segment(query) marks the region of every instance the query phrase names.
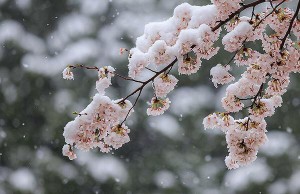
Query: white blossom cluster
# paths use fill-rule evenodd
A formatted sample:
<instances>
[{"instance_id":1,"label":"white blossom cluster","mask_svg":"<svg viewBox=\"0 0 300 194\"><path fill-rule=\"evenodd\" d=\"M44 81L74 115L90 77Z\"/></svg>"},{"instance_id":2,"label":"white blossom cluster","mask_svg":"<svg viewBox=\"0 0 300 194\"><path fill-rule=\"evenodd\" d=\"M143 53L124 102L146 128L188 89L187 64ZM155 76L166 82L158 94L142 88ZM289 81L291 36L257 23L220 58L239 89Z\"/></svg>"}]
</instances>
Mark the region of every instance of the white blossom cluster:
<instances>
[{"instance_id":1,"label":"white blossom cluster","mask_svg":"<svg viewBox=\"0 0 300 194\"><path fill-rule=\"evenodd\" d=\"M66 144L63 148L63 155L67 156L71 159L77 158L74 152L74 148L87 151L96 147L100 148L100 151L105 153L109 152L112 148L117 149L121 147L124 144L130 141L128 134L131 131L122 122L127 116L129 114L133 111L131 102L127 100L111 100L109 97L105 96L105 90L111 83L111 79L114 75L114 68L109 66L98 69L98 73L99 79L96 84L96 88L98 92L93 98L92 102L82 111L78 114L76 118L65 126L63 136L64 134Z\"/></svg>"},{"instance_id":2,"label":"white blossom cluster","mask_svg":"<svg viewBox=\"0 0 300 194\"><path fill-rule=\"evenodd\" d=\"M245 6L241 0L228 1L222 0L212 0L213 4L205 6L194 6L184 3L175 8L173 16L165 21L150 23L145 26L144 34L136 39L136 47L129 50L128 78L133 80L144 71L151 71L155 74L153 78L145 82L141 82L142 86L134 92L141 92L145 85L153 82L154 94L146 114L155 116L163 114L170 107L170 101L166 95L175 88L178 81L170 72L176 61L178 65L178 73L188 75L196 73L200 68L203 60L208 60L219 52L219 48L215 46L215 42L220 38L221 26L225 25L227 32L221 41L225 50L234 54L233 62L237 65L246 68L238 80L227 87L225 96L222 100L222 105L226 112L221 113L213 113L206 117L203 122L205 128L220 128L225 134L229 154L225 160L227 167L232 169L249 164L255 160L258 150L267 140L265 117L273 116L276 108L282 105L282 96L286 91L289 81L290 73L300 72L300 56L299 47L286 33L294 34L296 40L300 41L300 20L293 20L295 12L288 8L280 8L279 5L284 1L271 1L272 6L261 13L253 13L251 17L238 16ZM87 150L99 146L102 152L107 152L112 148L116 149L129 141L128 128L123 124L132 109L133 105L127 100L112 101L109 97L105 96L105 89L111 85L111 79L114 75L114 69L110 67L105 67L98 70L99 76L96 86L98 93L93 99L92 103L72 121L66 125L64 134L67 144L63 149L64 155L68 155L71 159L75 157L73 148ZM215 87L235 81L236 79L229 71L232 67L228 64L218 64L211 68L210 74ZM260 41L262 46L260 51L248 48L246 43ZM247 117L236 119L231 115L244 109L248 111ZM65 79L74 79L69 67L63 73ZM150 64L155 66L159 71L149 69ZM290 33L286 30L292 21ZM272 29L271 33L267 31L268 27ZM258 0L257 5L263 2ZM246 8L257 6L253 5ZM230 16L231 20L227 20Z\"/></svg>"}]
</instances>

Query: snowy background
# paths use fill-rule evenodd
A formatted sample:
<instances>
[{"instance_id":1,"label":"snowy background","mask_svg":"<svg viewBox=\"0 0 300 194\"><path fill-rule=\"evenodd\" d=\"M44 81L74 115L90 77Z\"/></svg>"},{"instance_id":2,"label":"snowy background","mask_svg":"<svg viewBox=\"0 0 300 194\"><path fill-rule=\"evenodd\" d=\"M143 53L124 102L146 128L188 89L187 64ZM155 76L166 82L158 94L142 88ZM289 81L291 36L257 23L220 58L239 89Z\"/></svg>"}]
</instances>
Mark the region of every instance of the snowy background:
<instances>
[{"instance_id":1,"label":"snowy background","mask_svg":"<svg viewBox=\"0 0 300 194\"><path fill-rule=\"evenodd\" d=\"M170 96L172 103L170 110L164 115L159 117L147 117L145 113L148 100L152 94L150 90L144 92L135 113L127 123L131 129L130 137L132 141L113 153L105 154L96 151L78 153L78 159L71 161L61 155L61 151L64 141L62 134L64 125L73 118L72 112L82 110L89 102L95 92L95 82L97 75L93 72L75 71L75 81L66 81L62 79L62 70L69 64L81 63L93 66L113 65L121 74L126 75L127 60L125 55L119 55L119 47L129 48L134 46L135 39L143 33L144 25L151 21L161 21L171 17L173 8L185 1L181 0L64 0L0 0L0 194L39 194L102 193L109 194L180 193L219 194L246 193L295 194L300 193L300 129L299 125L300 107L300 79L298 74L292 77L289 91L284 96L284 104L268 122L268 134L269 142L261 149L257 160L250 166L230 171L225 168L224 159L227 154L226 142L223 134L217 131L204 131L201 121L207 114L217 110L222 110L220 100L224 93L224 88L215 89L209 79L209 68L220 62L227 62L231 56L223 52L209 61L205 61L198 74L188 77L175 75L180 80L179 86ZM113 87L108 92L112 98L120 98L134 89L135 85L116 78ZM206 4L210 1L188 1L194 5Z\"/></svg>"}]
</instances>

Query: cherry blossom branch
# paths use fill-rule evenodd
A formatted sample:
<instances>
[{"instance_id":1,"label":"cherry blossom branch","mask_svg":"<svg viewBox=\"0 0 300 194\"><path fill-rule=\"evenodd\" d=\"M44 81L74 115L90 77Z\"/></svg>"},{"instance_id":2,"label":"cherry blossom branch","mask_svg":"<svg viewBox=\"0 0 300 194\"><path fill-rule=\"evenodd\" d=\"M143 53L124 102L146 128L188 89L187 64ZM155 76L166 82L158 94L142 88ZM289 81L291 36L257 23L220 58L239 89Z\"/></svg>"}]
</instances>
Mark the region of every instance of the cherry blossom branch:
<instances>
[{"instance_id":1,"label":"cherry blossom branch","mask_svg":"<svg viewBox=\"0 0 300 194\"><path fill-rule=\"evenodd\" d=\"M119 103L124 102L130 97L139 92L139 95L136 100L135 103L135 105L138 100L141 92L148 83L152 81L159 75L164 72L169 71L166 73L169 73L172 68L178 60L177 58L160 71L155 71L147 67L145 68L148 70L154 73L155 73L155 75L151 77L151 78L144 82L138 82L143 84L142 85L122 99ZM227 19L223 21L219 21L219 23L214 27L212 29L213 33L215 31L225 24L237 15L239 14L246 9L252 7L254 8L256 6L266 1L267 0L260 0L244 5L238 10L230 15ZM282 4L285 0L284 0L278 4L272 11L270 14L269 14L264 18L255 26L254 30L258 25L262 23L262 21L272 13L274 12L276 8ZM232 58L229 63L233 60L237 53L244 47L244 43L246 42L247 38L243 41L243 43L241 47L235 54ZM190 48L192 49L196 46L194 45ZM130 111L129 111L127 116L125 117L127 118L129 114ZM122 122L123 123L126 119Z\"/></svg>"},{"instance_id":2,"label":"cherry blossom branch","mask_svg":"<svg viewBox=\"0 0 300 194\"><path fill-rule=\"evenodd\" d=\"M291 31L294 21L298 15L300 7L300 1L298 0L298 4L295 12L290 22L290 24L287 31L285 35L282 39L281 41L280 50L282 50L284 46L285 42Z\"/></svg>"},{"instance_id":3,"label":"cherry blossom branch","mask_svg":"<svg viewBox=\"0 0 300 194\"><path fill-rule=\"evenodd\" d=\"M117 103L121 103L126 101L127 99L137 93L138 93L138 96L137 96L133 105L129 110L125 118L122 122L121 125L125 122L133 108L135 107L141 95L142 91L147 84L154 81L154 79L164 72L168 74L178 60L176 57L171 63L161 70L159 71L155 71L147 67L145 68L148 70L156 74L146 81L142 81L136 80L132 78L123 76L117 73L113 74L125 80L133 81L142 84L142 85L129 94L124 98ZM260 4L266 1L264 0L260 0L244 5L239 9L235 12L230 15L227 19L223 21L219 21L219 23L215 26L210 29L214 32L233 18L240 14L243 11L248 8L253 7L252 12L251 20L252 20L255 14L255 7ZM283 1L276 5L271 12L262 19L255 25L253 30L255 30L263 21L265 19L275 11L277 7L281 5L284 1L284 0ZM99 68L97 67L87 67L83 65L79 64L77 65L70 65L69 68L73 68L74 69L79 67L82 68L95 70L99 70ZM240 49L238 49L228 63L228 64L232 62L237 54L241 49L243 49L245 43L247 39L247 36L244 41L243 41ZM263 84L255 97L249 99L253 99L253 103L251 104L250 108L253 108L254 104L255 104L258 97L262 91L262 90ZM292 21L293 22L296 16L295 14ZM192 49L196 46L194 45L190 48ZM297 9L299 12L299 5L298 3L298 9ZM249 117L248 122L251 121ZM241 100L245 100L247 99L243 99Z\"/></svg>"},{"instance_id":4,"label":"cherry blossom branch","mask_svg":"<svg viewBox=\"0 0 300 194\"><path fill-rule=\"evenodd\" d=\"M275 12L278 7L286 1L284 0L281 1L281 2L274 7L272 5L273 10L269 13L257 23L257 24L254 28L254 30L268 17L274 12Z\"/></svg>"},{"instance_id":5,"label":"cherry blossom branch","mask_svg":"<svg viewBox=\"0 0 300 194\"><path fill-rule=\"evenodd\" d=\"M214 27L212 29L213 33L215 31L223 25L225 24L233 18L238 14L245 10L246 9L252 7L254 7L260 4L265 2L267 0L260 0L244 5L242 5L242 7L230 15L229 16L226 20L220 22Z\"/></svg>"},{"instance_id":6,"label":"cherry blossom branch","mask_svg":"<svg viewBox=\"0 0 300 194\"><path fill-rule=\"evenodd\" d=\"M253 101L251 105L251 108L253 108L256 103L256 101L261 94L263 89L264 83L262 83L259 89L259 90L255 96L253 97Z\"/></svg>"},{"instance_id":7,"label":"cherry blossom branch","mask_svg":"<svg viewBox=\"0 0 300 194\"><path fill-rule=\"evenodd\" d=\"M261 96L262 91L263 89L264 83L262 83L257 93L253 98L253 102L252 103L250 106L251 110L253 108L256 103L257 100L259 96ZM250 114L249 114L246 127L246 132L249 128L249 123L251 119L250 118Z\"/></svg>"},{"instance_id":8,"label":"cherry blossom branch","mask_svg":"<svg viewBox=\"0 0 300 194\"><path fill-rule=\"evenodd\" d=\"M139 82L143 84L120 101L117 103L122 103L126 100L133 95L138 92L138 96L137 96L133 105L128 111L125 118L124 119L121 123L121 125L126 121L129 115L132 110L136 105L141 95L142 91L147 84L151 82L158 76L162 73L167 71L170 67L170 70L178 60L177 58L175 59L174 59L172 63L171 63L167 66L158 72L155 72L155 75L153 76L149 79L147 81L141 82Z\"/></svg>"},{"instance_id":9,"label":"cherry blossom branch","mask_svg":"<svg viewBox=\"0 0 300 194\"><path fill-rule=\"evenodd\" d=\"M254 26L253 30L254 32L256 28L269 16L283 3L286 1L284 0L281 1L281 2L274 7L273 4L272 5L273 10L264 17L265 18L260 19L260 21ZM246 37L242 43L240 49L237 50L229 61L225 66L230 64L234 59L237 54L245 47L245 42L247 41L248 37ZM255 14L254 12L256 5L254 5L252 10L252 14L250 22L251 20L252 22L253 17ZM270 3L272 3L272 2L272 0L270 0Z\"/></svg>"},{"instance_id":10,"label":"cherry blossom branch","mask_svg":"<svg viewBox=\"0 0 300 194\"><path fill-rule=\"evenodd\" d=\"M78 68L82 68L90 70L97 70L98 72L99 68L95 66L86 66L82 64L77 64L75 65L68 65L68 67L74 69ZM119 74L114 72L114 76L115 75L125 80L131 81L139 83L143 83L143 81L136 80L129 77L123 76Z\"/></svg>"},{"instance_id":11,"label":"cherry blossom branch","mask_svg":"<svg viewBox=\"0 0 300 194\"><path fill-rule=\"evenodd\" d=\"M228 65L233 61L238 65L245 65L246 69L237 82L227 87L226 92L226 97L222 99L222 105L226 112L209 114L203 121L204 127L213 129L221 127L226 136L229 154L224 161L229 169L239 168L254 161L260 146L266 142L266 123L264 118L273 115L276 108L281 106L282 100L281 96L286 90L289 80L289 73L300 71L299 66L295 67L299 53L293 46L292 41L288 38L300 8L299 0L297 10L294 16L292 11L288 10L288 17L275 19L276 14L284 14L279 7L287 0L254 0L247 4L243 4L241 0L233 1L213 1L217 9L217 15L215 9L202 13L202 9L197 7L192 8L187 2L178 6L174 12L173 19L168 20L168 25L152 23L145 27L145 36L139 37L139 43L134 49L130 50L128 77L115 73L115 69L110 66L101 68L76 65L67 67L63 72L63 79L74 79L73 74L69 69L78 67L98 70L99 79L96 83L96 88L98 92L89 106L72 121L65 126L64 135L67 143L63 148L63 154L72 159L77 157L70 145L74 145L76 149L91 149L97 147L103 152L108 152L112 149L117 149L131 140L128 135L130 131L124 123L132 113L137 104L146 85L152 84L154 91L150 106L147 110L147 115L157 116L164 113L169 107L170 102L166 95L174 89L178 81L175 76L168 74L178 61L178 73L189 75L197 72L203 59L208 60L218 53L219 48L213 46L220 37L221 29L224 24L234 21L225 27L229 32L221 39L225 50L235 55L228 61ZM125 98L115 101L105 95L105 89L111 85L111 79L114 75L127 80L139 83ZM210 74L215 87L219 84L226 84L236 79L229 73L230 67L219 64L211 68ZM257 49L246 48L246 41L255 41L262 40L263 54ZM135 80L134 76L144 70L151 71L151 75L144 80ZM262 13L257 12L257 7L264 2L272 4ZM236 119L230 115L242 111L247 112L244 119ZM174 36L157 38L157 32L170 32L174 32ZM158 70L144 67L152 63L153 58L156 65L165 64ZM271 53L278 52L280 42L287 49L278 56ZM268 26L281 36L268 36L267 30ZM251 17L240 17L245 9L252 11ZM218 18L225 18L224 21L218 21L211 26L201 24L210 24ZM206 22L201 21L208 13L212 13ZM283 67L277 62L279 58L288 68ZM178 26L174 29L169 25L174 25L174 20ZM148 49L147 53L144 52L145 45ZM170 56L173 61L168 64ZM133 98L132 103L126 99ZM92 116L82 116L90 113ZM231 2L236 3L233 7ZM177 42L174 46L173 41ZM75 126L77 130L73 130Z\"/></svg>"}]
</instances>

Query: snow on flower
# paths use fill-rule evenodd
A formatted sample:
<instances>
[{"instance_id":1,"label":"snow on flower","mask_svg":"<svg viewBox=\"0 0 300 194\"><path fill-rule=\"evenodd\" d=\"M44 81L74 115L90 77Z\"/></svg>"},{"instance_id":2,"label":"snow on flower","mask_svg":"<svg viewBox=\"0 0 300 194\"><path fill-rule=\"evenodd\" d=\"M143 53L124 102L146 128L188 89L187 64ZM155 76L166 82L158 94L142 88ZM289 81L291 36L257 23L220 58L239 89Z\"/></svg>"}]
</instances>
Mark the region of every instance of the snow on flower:
<instances>
[{"instance_id":1,"label":"snow on flower","mask_svg":"<svg viewBox=\"0 0 300 194\"><path fill-rule=\"evenodd\" d=\"M227 72L230 70L230 66L229 65L225 66L225 67L220 64L219 64L210 69L210 74L212 77L212 82L213 82L215 87L217 87L217 84L225 84L230 82L234 80L235 78L229 73Z\"/></svg>"},{"instance_id":2,"label":"snow on flower","mask_svg":"<svg viewBox=\"0 0 300 194\"><path fill-rule=\"evenodd\" d=\"M114 75L114 73L115 69L113 67L109 66L104 66L98 70L98 75L99 79L100 80L96 81L96 88L98 92L100 95L104 95L105 93L105 91L103 91L111 85L111 79Z\"/></svg>"},{"instance_id":3,"label":"snow on flower","mask_svg":"<svg viewBox=\"0 0 300 194\"><path fill-rule=\"evenodd\" d=\"M237 10L241 7L240 3L242 3L242 0L233 0L229 1L225 0L211 0L212 3L217 7L218 13L218 19L223 20L227 18L228 18L229 15Z\"/></svg>"},{"instance_id":4,"label":"snow on flower","mask_svg":"<svg viewBox=\"0 0 300 194\"><path fill-rule=\"evenodd\" d=\"M233 52L238 50L241 48L242 44L246 39L249 35L249 31L250 33L252 29L252 26L248 23L250 22L240 22L234 29L223 37L222 42L226 51Z\"/></svg>"},{"instance_id":5,"label":"snow on flower","mask_svg":"<svg viewBox=\"0 0 300 194\"><path fill-rule=\"evenodd\" d=\"M175 57L172 53L170 48L167 46L166 42L162 40L157 40L152 46L149 51L149 53L151 57L149 57L150 62L157 65L163 65L171 63L175 58Z\"/></svg>"},{"instance_id":6,"label":"snow on flower","mask_svg":"<svg viewBox=\"0 0 300 194\"><path fill-rule=\"evenodd\" d=\"M102 78L97 81L96 82L96 89L100 95L104 95L105 93L105 89L109 87L111 84L111 80L109 78L105 77L103 78Z\"/></svg>"},{"instance_id":7,"label":"snow on flower","mask_svg":"<svg viewBox=\"0 0 300 194\"><path fill-rule=\"evenodd\" d=\"M246 165L252 162L256 159L257 149L253 145L248 143L247 139L251 137L251 133L240 131L231 130L226 133L226 141L228 145L229 155L230 158L236 163L240 166Z\"/></svg>"},{"instance_id":8,"label":"snow on flower","mask_svg":"<svg viewBox=\"0 0 300 194\"><path fill-rule=\"evenodd\" d=\"M226 89L226 95L233 95L239 98L243 98L249 96L254 96L258 92L260 87L259 85L249 81L247 78L242 77L242 78L238 80L238 81L234 83L229 85Z\"/></svg>"},{"instance_id":9,"label":"snow on flower","mask_svg":"<svg viewBox=\"0 0 300 194\"><path fill-rule=\"evenodd\" d=\"M143 69L149 65L149 55L140 51L136 48L134 48L130 50L129 58L129 62L128 66L129 70L129 74L128 72L129 77L134 78L141 73Z\"/></svg>"}]
</instances>

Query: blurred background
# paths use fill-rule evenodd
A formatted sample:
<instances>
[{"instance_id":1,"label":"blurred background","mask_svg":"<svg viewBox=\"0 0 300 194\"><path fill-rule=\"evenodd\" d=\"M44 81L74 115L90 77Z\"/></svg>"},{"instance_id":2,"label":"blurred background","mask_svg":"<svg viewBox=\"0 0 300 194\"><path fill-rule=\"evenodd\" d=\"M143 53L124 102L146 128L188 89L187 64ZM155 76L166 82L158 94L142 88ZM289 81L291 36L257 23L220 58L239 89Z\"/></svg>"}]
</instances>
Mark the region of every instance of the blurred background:
<instances>
[{"instance_id":1,"label":"blurred background","mask_svg":"<svg viewBox=\"0 0 300 194\"><path fill-rule=\"evenodd\" d=\"M71 161L60 153L65 140L62 135L65 124L74 118L73 111L80 111L90 103L90 97L94 95L97 76L95 72L79 70L74 71L75 81L63 81L61 71L69 64L81 63L92 66L112 65L123 75L127 74L127 55L119 55L119 47L130 48L134 46L135 39L143 33L144 25L151 21L161 21L171 17L173 8L185 1L181 0L63 0L0 0L0 194L83 194L87 193L104 194L173 194L177 193L216 194L243 194L266 193L275 194L300 193L300 129L299 124L300 108L300 75L293 75L288 91L284 96L284 105L278 109L273 117L267 119L269 141L260 151L257 160L251 165L235 170L227 171L224 161L227 151L224 135L217 130L203 130L202 119L209 113L222 110L220 100L224 93L224 87L215 88L209 79L209 69L218 63L226 63L232 56L223 51L210 61L205 61L197 75L187 76L179 76L174 70L174 74L180 81L177 88L170 94L171 108L161 117L146 117L147 102L151 99L152 93L150 89L144 92L134 113L129 119L127 123L131 129L130 142L112 153L104 154L96 150L89 152L78 152L78 159ZM113 87L108 90L108 95L114 99L122 98L136 86L116 78ZM188 2L194 5L209 4L208 0L193 0Z\"/></svg>"}]
</instances>

